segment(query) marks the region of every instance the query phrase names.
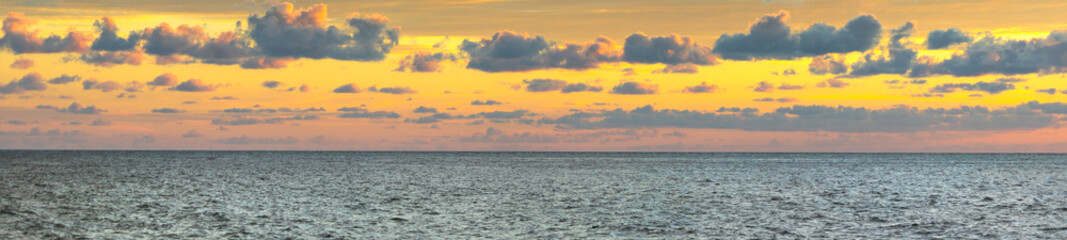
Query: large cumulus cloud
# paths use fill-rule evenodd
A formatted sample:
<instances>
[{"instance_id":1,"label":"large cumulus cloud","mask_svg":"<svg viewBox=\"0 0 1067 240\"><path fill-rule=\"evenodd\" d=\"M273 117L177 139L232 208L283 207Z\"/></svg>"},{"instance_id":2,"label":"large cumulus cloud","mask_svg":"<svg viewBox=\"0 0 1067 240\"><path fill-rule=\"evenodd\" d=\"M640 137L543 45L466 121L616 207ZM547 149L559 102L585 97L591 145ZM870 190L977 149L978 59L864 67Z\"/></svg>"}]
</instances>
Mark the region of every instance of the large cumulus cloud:
<instances>
[{"instance_id":1,"label":"large cumulus cloud","mask_svg":"<svg viewBox=\"0 0 1067 240\"><path fill-rule=\"evenodd\" d=\"M881 37L881 24L873 15L862 15L853 19L840 29L823 23L817 23L802 31L793 33L787 23L789 16L788 12L782 11L777 13L764 16L751 25L748 34L740 33L732 35L724 34L716 42L713 52L719 54L725 59L740 60L765 59L791 59L810 56L817 56L829 53L844 53L868 50L877 44Z\"/></svg>"},{"instance_id":2,"label":"large cumulus cloud","mask_svg":"<svg viewBox=\"0 0 1067 240\"><path fill-rule=\"evenodd\" d=\"M973 38L968 34L957 28L951 28L946 30L936 30L929 32L926 41L926 47L929 49L942 49L955 44L971 42Z\"/></svg>"},{"instance_id":3,"label":"large cumulus cloud","mask_svg":"<svg viewBox=\"0 0 1067 240\"><path fill-rule=\"evenodd\" d=\"M250 36L255 42L259 50L268 56L275 57L310 58L316 59L327 58L346 60L375 61L383 59L397 43L399 36L399 29L386 27L389 18L374 14L363 16L356 14L346 22L355 29L355 33L349 34L334 26L326 26L327 16L327 8L325 4L318 4L305 9L294 10L292 3L282 3L271 8L263 16L253 15L248 18Z\"/></svg>"},{"instance_id":4,"label":"large cumulus cloud","mask_svg":"<svg viewBox=\"0 0 1067 240\"><path fill-rule=\"evenodd\" d=\"M579 44L570 43L559 45L547 41L541 36L531 36L525 33L519 33L505 30L495 33L492 38L476 41L464 40L459 49L468 55L469 61L466 68L490 72L516 72L556 68L560 69L583 70L597 67L600 63L617 61L618 55L615 51L615 42L605 37L599 37L593 43Z\"/></svg>"},{"instance_id":5,"label":"large cumulus cloud","mask_svg":"<svg viewBox=\"0 0 1067 240\"><path fill-rule=\"evenodd\" d=\"M691 38L672 34L673 35L651 37L639 32L633 34L626 38L623 55L623 59L628 62L641 63L686 64L709 65L717 64L717 57L712 52L712 48L695 43Z\"/></svg>"},{"instance_id":6,"label":"large cumulus cloud","mask_svg":"<svg viewBox=\"0 0 1067 240\"><path fill-rule=\"evenodd\" d=\"M4 32L4 37L0 39L0 46L5 47L17 54L28 53L47 53L70 52L85 52L90 49L90 45L93 39L92 35L82 32L70 31L65 36L53 35L46 38L39 38L37 30L30 30L30 27L36 23L36 21L28 18L19 12L9 12L3 23L2 31Z\"/></svg>"}]
</instances>

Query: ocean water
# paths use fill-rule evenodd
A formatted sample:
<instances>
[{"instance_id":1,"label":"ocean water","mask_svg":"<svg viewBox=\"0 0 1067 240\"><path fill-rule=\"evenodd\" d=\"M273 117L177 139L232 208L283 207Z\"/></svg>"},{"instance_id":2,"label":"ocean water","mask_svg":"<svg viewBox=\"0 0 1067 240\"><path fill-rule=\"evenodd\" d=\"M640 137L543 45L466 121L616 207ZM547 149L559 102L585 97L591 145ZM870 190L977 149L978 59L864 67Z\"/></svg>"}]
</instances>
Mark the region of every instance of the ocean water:
<instances>
[{"instance_id":1,"label":"ocean water","mask_svg":"<svg viewBox=\"0 0 1067 240\"><path fill-rule=\"evenodd\" d=\"M1067 239L1067 155L1041 154L761 154L739 153L450 153L338 152L171 152L149 151L0 151L0 239L158 239L162 238L323 239L590 238L602 239L815 238L851 239L960 238Z\"/></svg>"}]
</instances>

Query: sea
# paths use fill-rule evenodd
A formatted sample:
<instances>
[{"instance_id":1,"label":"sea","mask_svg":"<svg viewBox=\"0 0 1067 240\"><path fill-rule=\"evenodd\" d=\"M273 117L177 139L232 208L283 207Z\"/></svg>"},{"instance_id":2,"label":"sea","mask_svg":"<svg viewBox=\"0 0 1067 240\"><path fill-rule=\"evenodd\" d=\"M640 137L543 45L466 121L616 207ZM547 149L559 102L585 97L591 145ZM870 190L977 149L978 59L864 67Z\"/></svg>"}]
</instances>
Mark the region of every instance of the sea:
<instances>
[{"instance_id":1,"label":"sea","mask_svg":"<svg viewBox=\"0 0 1067 240\"><path fill-rule=\"evenodd\" d=\"M490 152L313 152L291 151L52 151L0 150L0 239L1067 239L1067 154L778 153Z\"/></svg>"}]
</instances>

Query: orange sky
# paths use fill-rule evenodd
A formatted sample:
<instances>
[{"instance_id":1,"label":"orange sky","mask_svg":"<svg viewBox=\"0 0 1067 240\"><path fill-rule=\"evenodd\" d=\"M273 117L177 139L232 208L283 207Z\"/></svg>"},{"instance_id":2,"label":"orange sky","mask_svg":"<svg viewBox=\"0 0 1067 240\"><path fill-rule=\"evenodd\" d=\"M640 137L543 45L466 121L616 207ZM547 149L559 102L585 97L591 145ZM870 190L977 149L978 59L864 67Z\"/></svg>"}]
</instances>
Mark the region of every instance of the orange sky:
<instances>
[{"instance_id":1,"label":"orange sky","mask_svg":"<svg viewBox=\"0 0 1067 240\"><path fill-rule=\"evenodd\" d=\"M1067 20L1061 16L1067 4L1057 1L1032 1L1022 4L1005 1L667 1L603 1L498 1L374 1L348 2L190 1L183 2L119 1L84 3L61 1L1 2L0 9L6 9L0 62L0 149L207 149L659 151L1035 152L1064 152L1067 141L1060 126L1067 115L1065 73L1067 65Z\"/></svg>"}]
</instances>

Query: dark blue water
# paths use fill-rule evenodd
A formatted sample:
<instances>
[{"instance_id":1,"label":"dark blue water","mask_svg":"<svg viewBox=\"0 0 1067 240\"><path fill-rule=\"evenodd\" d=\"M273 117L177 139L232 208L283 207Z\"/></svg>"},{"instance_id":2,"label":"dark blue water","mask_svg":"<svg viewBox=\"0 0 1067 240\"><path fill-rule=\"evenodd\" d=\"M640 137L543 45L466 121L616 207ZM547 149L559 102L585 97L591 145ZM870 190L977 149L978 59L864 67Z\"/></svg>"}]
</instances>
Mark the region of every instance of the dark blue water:
<instances>
[{"instance_id":1,"label":"dark blue water","mask_svg":"<svg viewBox=\"0 0 1067 240\"><path fill-rule=\"evenodd\" d=\"M371 239L414 238L673 238L836 238L840 239L931 238L1067 238L1067 155L1041 154L809 154L697 153L405 153L383 152L164 152L142 151L0 151L0 239L79 238L107 239L212 238L271 239L291 237L301 239L367 238Z\"/></svg>"}]
</instances>

